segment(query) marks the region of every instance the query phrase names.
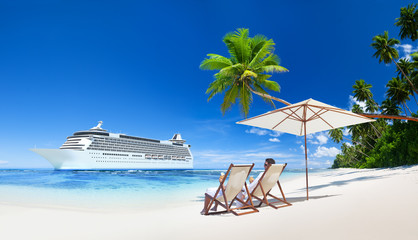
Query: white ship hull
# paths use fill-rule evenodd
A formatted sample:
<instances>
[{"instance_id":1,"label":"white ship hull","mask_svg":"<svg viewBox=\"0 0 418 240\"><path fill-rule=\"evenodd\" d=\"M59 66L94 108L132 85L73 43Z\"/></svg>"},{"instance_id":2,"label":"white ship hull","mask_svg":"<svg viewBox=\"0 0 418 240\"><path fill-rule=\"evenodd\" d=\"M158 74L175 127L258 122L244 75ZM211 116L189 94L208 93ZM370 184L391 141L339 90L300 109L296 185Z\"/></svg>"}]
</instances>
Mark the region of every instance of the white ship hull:
<instances>
[{"instance_id":1,"label":"white ship hull","mask_svg":"<svg viewBox=\"0 0 418 240\"><path fill-rule=\"evenodd\" d=\"M133 169L153 170L176 169L193 169L193 161L192 157L180 160L149 159L145 158L145 154L141 154L144 156L140 158L132 156L132 153L124 152L115 152L113 157L109 151L105 156L102 151L86 150L52 149L29 149L32 151L39 154L51 163L55 169L62 170L105 170L126 169L124 170ZM120 156L120 154L126 155L128 156Z\"/></svg>"}]
</instances>

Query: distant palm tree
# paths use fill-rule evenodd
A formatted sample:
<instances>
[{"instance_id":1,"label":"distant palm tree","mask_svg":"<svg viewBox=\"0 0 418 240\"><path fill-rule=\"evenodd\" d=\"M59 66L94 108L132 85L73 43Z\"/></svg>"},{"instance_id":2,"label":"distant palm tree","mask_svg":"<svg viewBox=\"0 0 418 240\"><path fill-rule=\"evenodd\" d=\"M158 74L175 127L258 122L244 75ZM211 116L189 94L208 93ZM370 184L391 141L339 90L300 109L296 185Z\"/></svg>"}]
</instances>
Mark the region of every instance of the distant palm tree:
<instances>
[{"instance_id":1,"label":"distant palm tree","mask_svg":"<svg viewBox=\"0 0 418 240\"><path fill-rule=\"evenodd\" d=\"M404 111L406 116L407 114L405 107L407 108L410 113L411 114L412 114L410 109L409 108L406 103L409 99L410 101L408 88L405 82L403 82L400 78L396 77L391 79L386 86L388 88L386 92L387 97L391 99L394 103L401 104L404 106Z\"/></svg>"},{"instance_id":2,"label":"distant palm tree","mask_svg":"<svg viewBox=\"0 0 418 240\"><path fill-rule=\"evenodd\" d=\"M215 54L208 54L206 59L202 61L200 68L206 70L220 70L214 75L215 79L209 86L206 92L209 96L208 101L216 94L225 93L223 102L221 105L221 110L223 114L238 100L241 107L241 111L247 117L252 99L252 93L259 95L266 101L270 103L274 106L272 99L289 105L289 103L281 99L276 98L269 95L263 88L274 91L279 91L281 86L276 82L268 79L272 76L267 73L282 72L288 71L287 69L279 65L279 57L274 52L274 41L262 35L257 35L250 39L248 29L241 28L236 31L226 34L223 40L229 50L230 58Z\"/></svg>"},{"instance_id":3,"label":"distant palm tree","mask_svg":"<svg viewBox=\"0 0 418 240\"><path fill-rule=\"evenodd\" d=\"M399 70L398 68L397 71L398 77L401 77L401 79L404 79L404 77L400 69L410 78L412 83L413 83L413 86L417 86L416 81L417 79L415 75L415 77L411 77L411 74L414 73L414 63L409 61L409 60L402 58L398 61ZM408 90L413 97L415 101L415 102L418 106L418 102L415 96L413 88L410 86L412 85L408 85Z\"/></svg>"},{"instance_id":4,"label":"distant palm tree","mask_svg":"<svg viewBox=\"0 0 418 240\"><path fill-rule=\"evenodd\" d=\"M366 111L371 113L376 112L379 108L378 104L374 101L373 96L373 95L370 89L373 86L370 84L368 84L362 79L355 81L355 85L353 85L354 91L353 89L354 97L359 101L366 102Z\"/></svg>"},{"instance_id":5,"label":"distant palm tree","mask_svg":"<svg viewBox=\"0 0 418 240\"><path fill-rule=\"evenodd\" d=\"M373 95L370 89L373 86L370 84L368 84L362 79L355 81L355 85L353 85L354 91L353 89L354 96L357 100L361 101L365 102L364 101L372 99Z\"/></svg>"},{"instance_id":6,"label":"distant palm tree","mask_svg":"<svg viewBox=\"0 0 418 240\"><path fill-rule=\"evenodd\" d=\"M407 76L399 66L395 60L399 58L399 54L398 52L394 47L395 45L400 43L398 39L393 38L389 39L388 32L386 31L385 30L384 34L378 35L372 38L374 42L370 45L377 51L372 55L379 59L379 63L383 61L385 64L389 64L392 61L402 73L407 80L411 87L415 93L418 93L418 92L413 84Z\"/></svg>"},{"instance_id":7,"label":"distant palm tree","mask_svg":"<svg viewBox=\"0 0 418 240\"><path fill-rule=\"evenodd\" d=\"M399 36L400 36L402 40L408 38L409 38L413 41L414 41L418 39L418 17L417 4L411 4L406 7L401 8L400 13L400 17L396 19L398 21L394 24L402 29L400 29L400 31Z\"/></svg>"},{"instance_id":8,"label":"distant palm tree","mask_svg":"<svg viewBox=\"0 0 418 240\"><path fill-rule=\"evenodd\" d=\"M401 73L403 72L409 77L414 70L414 64L410 61L404 58L400 58L402 59L399 59L398 64L399 67L396 71L399 77L404 78L404 75Z\"/></svg>"},{"instance_id":9,"label":"distant palm tree","mask_svg":"<svg viewBox=\"0 0 418 240\"><path fill-rule=\"evenodd\" d=\"M364 112L363 108L359 105L358 104L354 104L351 111L354 113L359 114L365 113Z\"/></svg>"},{"instance_id":10,"label":"distant palm tree","mask_svg":"<svg viewBox=\"0 0 418 240\"><path fill-rule=\"evenodd\" d=\"M369 100L366 100L366 109L365 107L366 112L373 113L377 112L379 108L379 106L375 103L373 99Z\"/></svg>"},{"instance_id":11,"label":"distant palm tree","mask_svg":"<svg viewBox=\"0 0 418 240\"><path fill-rule=\"evenodd\" d=\"M401 110L398 104L397 104L393 101L391 99L387 99L383 101L381 105L382 110L382 114L391 115L400 115L401 111Z\"/></svg>"},{"instance_id":12,"label":"distant palm tree","mask_svg":"<svg viewBox=\"0 0 418 240\"><path fill-rule=\"evenodd\" d=\"M343 128L337 128L329 130L328 134L332 140L336 143L340 143L343 139Z\"/></svg>"}]
</instances>

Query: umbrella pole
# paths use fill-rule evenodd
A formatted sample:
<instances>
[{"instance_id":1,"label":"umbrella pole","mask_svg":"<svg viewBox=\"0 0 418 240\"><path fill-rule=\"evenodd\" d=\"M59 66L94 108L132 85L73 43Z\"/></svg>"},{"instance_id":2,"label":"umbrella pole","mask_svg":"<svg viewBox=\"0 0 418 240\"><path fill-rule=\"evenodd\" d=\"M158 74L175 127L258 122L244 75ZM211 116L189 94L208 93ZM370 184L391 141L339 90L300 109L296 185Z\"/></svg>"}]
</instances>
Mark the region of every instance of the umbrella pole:
<instances>
[{"instance_id":1,"label":"umbrella pole","mask_svg":"<svg viewBox=\"0 0 418 240\"><path fill-rule=\"evenodd\" d=\"M307 139L306 134L306 120L304 123L304 129L305 135L304 133L305 138L304 136L305 144L305 158L306 174L306 186L307 200L309 200L308 187L308 171L307 154L307 142L306 137Z\"/></svg>"}]
</instances>

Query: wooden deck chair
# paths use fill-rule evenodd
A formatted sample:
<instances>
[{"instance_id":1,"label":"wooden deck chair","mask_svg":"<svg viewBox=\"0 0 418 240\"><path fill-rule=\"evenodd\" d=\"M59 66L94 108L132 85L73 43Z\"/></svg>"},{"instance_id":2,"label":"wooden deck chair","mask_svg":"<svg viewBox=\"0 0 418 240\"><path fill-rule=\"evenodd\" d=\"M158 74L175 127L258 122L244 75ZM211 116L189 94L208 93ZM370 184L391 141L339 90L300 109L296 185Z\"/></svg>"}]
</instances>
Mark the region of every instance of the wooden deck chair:
<instances>
[{"instance_id":1,"label":"wooden deck chair","mask_svg":"<svg viewBox=\"0 0 418 240\"><path fill-rule=\"evenodd\" d=\"M246 179L247 179L254 165L237 165L231 164L227 171L216 192L213 197L206 193L205 196L210 198L211 200L209 204L205 210L205 215L219 213L228 212L232 212L235 216L257 212L259 211L253 205L251 197L245 202L243 200L239 199L238 195L244 187L247 195L249 193L248 188L246 183ZM214 203L223 207L226 211L220 211L210 212L211 207ZM232 208L231 207L235 200L239 201L244 206ZM247 209L250 208L250 211L245 211L238 213L234 210L243 209ZM226 187L224 187L227 177L229 181L226 183Z\"/></svg>"},{"instance_id":2,"label":"wooden deck chair","mask_svg":"<svg viewBox=\"0 0 418 240\"><path fill-rule=\"evenodd\" d=\"M260 201L260 204L256 207L260 207L263 203L267 205L276 209L283 207L291 206L291 203L287 202L279 181L279 178L287 164L272 164L263 174L257 184L252 191L251 194L252 197ZM270 193L276 182L282 195L282 199L275 196ZM269 196L279 201L274 203L284 203L284 205L276 206L267 199L268 195Z\"/></svg>"}]
</instances>

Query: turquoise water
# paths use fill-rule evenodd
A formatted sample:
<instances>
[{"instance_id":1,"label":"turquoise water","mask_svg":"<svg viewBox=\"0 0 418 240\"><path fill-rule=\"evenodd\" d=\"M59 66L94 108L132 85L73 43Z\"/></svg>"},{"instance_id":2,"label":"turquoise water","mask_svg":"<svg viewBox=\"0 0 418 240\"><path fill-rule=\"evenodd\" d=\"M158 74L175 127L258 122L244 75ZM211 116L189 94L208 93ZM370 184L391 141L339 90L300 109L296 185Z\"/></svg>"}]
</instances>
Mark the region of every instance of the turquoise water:
<instances>
[{"instance_id":1,"label":"turquoise water","mask_svg":"<svg viewBox=\"0 0 418 240\"><path fill-rule=\"evenodd\" d=\"M43 170L0 170L0 203L11 204L33 205L90 208L105 208L110 207L115 208L140 208L148 204L172 204L188 202L198 202L203 201L203 195L206 188L219 186L218 178L221 172L226 170L195 170L145 171L138 170L120 171L65 171ZM281 177L282 182L305 174L304 170L286 170ZM253 170L251 176L257 176L261 170Z\"/></svg>"}]
</instances>

